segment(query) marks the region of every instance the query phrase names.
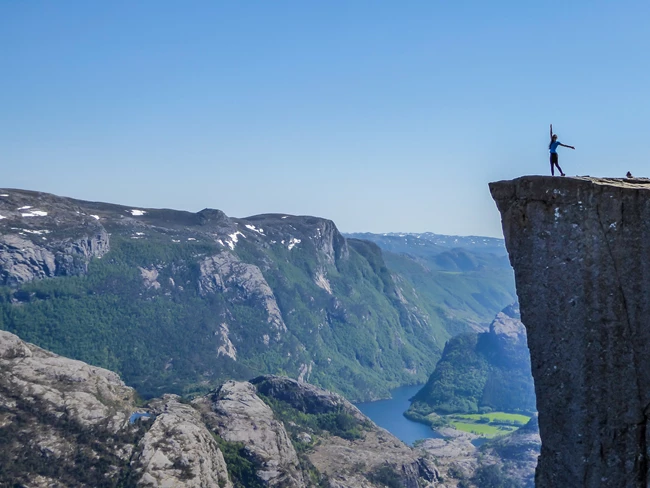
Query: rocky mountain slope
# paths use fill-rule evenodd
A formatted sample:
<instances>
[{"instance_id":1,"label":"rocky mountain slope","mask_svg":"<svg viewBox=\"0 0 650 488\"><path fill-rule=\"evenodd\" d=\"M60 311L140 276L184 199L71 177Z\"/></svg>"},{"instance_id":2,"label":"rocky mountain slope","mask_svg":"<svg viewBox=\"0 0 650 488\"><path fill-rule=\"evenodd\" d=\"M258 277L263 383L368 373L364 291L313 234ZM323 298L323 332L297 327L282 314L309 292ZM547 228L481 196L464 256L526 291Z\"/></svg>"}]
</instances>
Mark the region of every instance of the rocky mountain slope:
<instances>
[{"instance_id":1,"label":"rocky mountain slope","mask_svg":"<svg viewBox=\"0 0 650 488\"><path fill-rule=\"evenodd\" d=\"M541 445L537 417L533 417L528 423L512 433L488 441L476 447L477 435L448 428L439 429L444 437L425 440L418 446L434 457L441 478L447 488L465 488L469 487L486 488L498 487L505 488L535 488L534 476Z\"/></svg>"},{"instance_id":2,"label":"rocky mountain slope","mask_svg":"<svg viewBox=\"0 0 650 488\"><path fill-rule=\"evenodd\" d=\"M245 379L264 373L282 373L339 391L356 400L386 397L390 387L424 381L439 357L445 340L460 324L480 322L475 312L461 313L463 306L491 292L471 287L454 294L458 303L437 309L402 277L389 270L379 247L367 241L343 238L331 221L319 218L272 214L239 219L229 218L222 211L208 209L195 213L163 209L138 208L66 198L38 192L0 189L0 327L49 350L115 371L146 398L167 393L204 392L228 378ZM504 304L492 299L493 313Z\"/></svg>"},{"instance_id":3,"label":"rocky mountain slope","mask_svg":"<svg viewBox=\"0 0 650 488\"><path fill-rule=\"evenodd\" d=\"M0 486L61 487L120 487L151 486L244 488L267 487L311 487L368 488L384 486L425 487L439 486L436 468L426 455L403 444L385 431L376 427L351 404L340 396L288 378L265 376L250 382L228 382L216 390L189 403L174 395L165 395L144 405L138 404L134 390L126 386L115 373L56 355L22 341L12 334L0 330ZM134 421L136 411L145 416Z\"/></svg>"},{"instance_id":4,"label":"rocky mountain slope","mask_svg":"<svg viewBox=\"0 0 650 488\"><path fill-rule=\"evenodd\" d=\"M511 262L514 268L523 321L526 325L537 398L542 449L535 480L538 487L576 486L645 487L650 484L650 466L648 448L648 406L650 402L650 371L646 360L650 334L647 319L650 314L650 262L647 258L650 254L650 179L557 178L529 176L490 184L490 189L501 214L504 233Z\"/></svg>"},{"instance_id":5,"label":"rocky mountain slope","mask_svg":"<svg viewBox=\"0 0 650 488\"><path fill-rule=\"evenodd\" d=\"M489 411L526 412L535 412L536 402L525 328L520 319L518 304L507 307L496 316L491 324L488 332L462 334L451 339L446 345L442 357L427 383L415 396L408 413L411 418L422 418L433 412L440 414L461 413L473 413Z\"/></svg>"}]
</instances>

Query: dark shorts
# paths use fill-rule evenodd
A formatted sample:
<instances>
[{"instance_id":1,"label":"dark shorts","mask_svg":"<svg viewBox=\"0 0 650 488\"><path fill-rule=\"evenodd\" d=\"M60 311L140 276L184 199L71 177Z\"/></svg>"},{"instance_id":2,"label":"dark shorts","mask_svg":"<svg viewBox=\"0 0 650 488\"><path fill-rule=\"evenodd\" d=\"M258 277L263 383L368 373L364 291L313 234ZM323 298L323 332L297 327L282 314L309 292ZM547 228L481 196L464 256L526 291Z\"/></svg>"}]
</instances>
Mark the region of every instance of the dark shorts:
<instances>
[{"instance_id":1,"label":"dark shorts","mask_svg":"<svg viewBox=\"0 0 650 488\"><path fill-rule=\"evenodd\" d=\"M553 164L558 164L558 154L556 153L550 153L550 163Z\"/></svg>"}]
</instances>

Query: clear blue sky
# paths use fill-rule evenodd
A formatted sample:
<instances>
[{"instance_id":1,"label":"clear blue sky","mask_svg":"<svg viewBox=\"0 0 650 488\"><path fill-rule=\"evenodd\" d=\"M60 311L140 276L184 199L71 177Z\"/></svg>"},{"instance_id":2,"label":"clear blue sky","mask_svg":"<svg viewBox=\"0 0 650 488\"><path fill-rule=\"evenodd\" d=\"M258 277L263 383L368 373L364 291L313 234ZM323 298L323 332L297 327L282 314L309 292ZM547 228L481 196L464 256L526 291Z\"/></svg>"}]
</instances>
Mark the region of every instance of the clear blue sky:
<instances>
[{"instance_id":1,"label":"clear blue sky","mask_svg":"<svg viewBox=\"0 0 650 488\"><path fill-rule=\"evenodd\" d=\"M342 231L431 231L439 233L501 235L500 220L486 185L492 180L548 173L548 124L552 122L562 142L577 146L577 150L560 149L560 163L567 174L622 176L627 172L649 176L650 155L650 2L644 1L393 1L106 1L5 1L0 3L0 187L17 187L88 199L142 206L198 210L209 206L238 217L268 212L316 215L333 219Z\"/></svg>"}]
</instances>

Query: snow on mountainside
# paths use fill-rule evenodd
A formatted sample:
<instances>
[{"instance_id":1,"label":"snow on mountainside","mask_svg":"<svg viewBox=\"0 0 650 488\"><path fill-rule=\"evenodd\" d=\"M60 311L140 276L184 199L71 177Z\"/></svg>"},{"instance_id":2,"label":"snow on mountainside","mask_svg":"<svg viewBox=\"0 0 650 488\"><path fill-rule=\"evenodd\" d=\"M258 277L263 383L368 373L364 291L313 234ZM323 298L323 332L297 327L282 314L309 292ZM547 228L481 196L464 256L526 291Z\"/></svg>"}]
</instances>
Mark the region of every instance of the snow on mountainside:
<instances>
[{"instance_id":1,"label":"snow on mountainside","mask_svg":"<svg viewBox=\"0 0 650 488\"><path fill-rule=\"evenodd\" d=\"M324 219L298 217L286 215L261 215L245 219L230 219L220 210L206 209L197 213L165 209L147 209L96 202L88 202L39 192L11 189L0 189L0 263L2 267L1 284L16 284L37 278L84 273L91 257L100 257L110 250L108 234L115 233L134 240L156 239L172 243L209 241L232 251L242 239L251 239L263 245L281 247L292 250L308 239L325 252L328 261L334 259L334 243L326 240L334 237L334 224ZM339 234L338 243L345 247L344 240Z\"/></svg>"}]
</instances>

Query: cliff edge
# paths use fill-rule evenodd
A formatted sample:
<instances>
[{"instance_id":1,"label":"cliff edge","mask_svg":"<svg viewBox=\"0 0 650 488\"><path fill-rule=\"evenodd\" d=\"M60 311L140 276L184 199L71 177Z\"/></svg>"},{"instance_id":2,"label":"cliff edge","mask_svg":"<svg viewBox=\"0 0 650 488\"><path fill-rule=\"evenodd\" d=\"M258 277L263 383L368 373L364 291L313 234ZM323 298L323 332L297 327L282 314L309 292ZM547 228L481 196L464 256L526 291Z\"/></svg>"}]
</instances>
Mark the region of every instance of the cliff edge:
<instances>
[{"instance_id":1,"label":"cliff edge","mask_svg":"<svg viewBox=\"0 0 650 488\"><path fill-rule=\"evenodd\" d=\"M490 190L500 212L507 249L514 269L523 322L526 326L537 399L542 447L536 473L536 487L604 486L643 487L649 486L648 417L650 409L650 179L609 179L585 177L560 178L527 176L513 180L490 183Z\"/></svg>"}]
</instances>

